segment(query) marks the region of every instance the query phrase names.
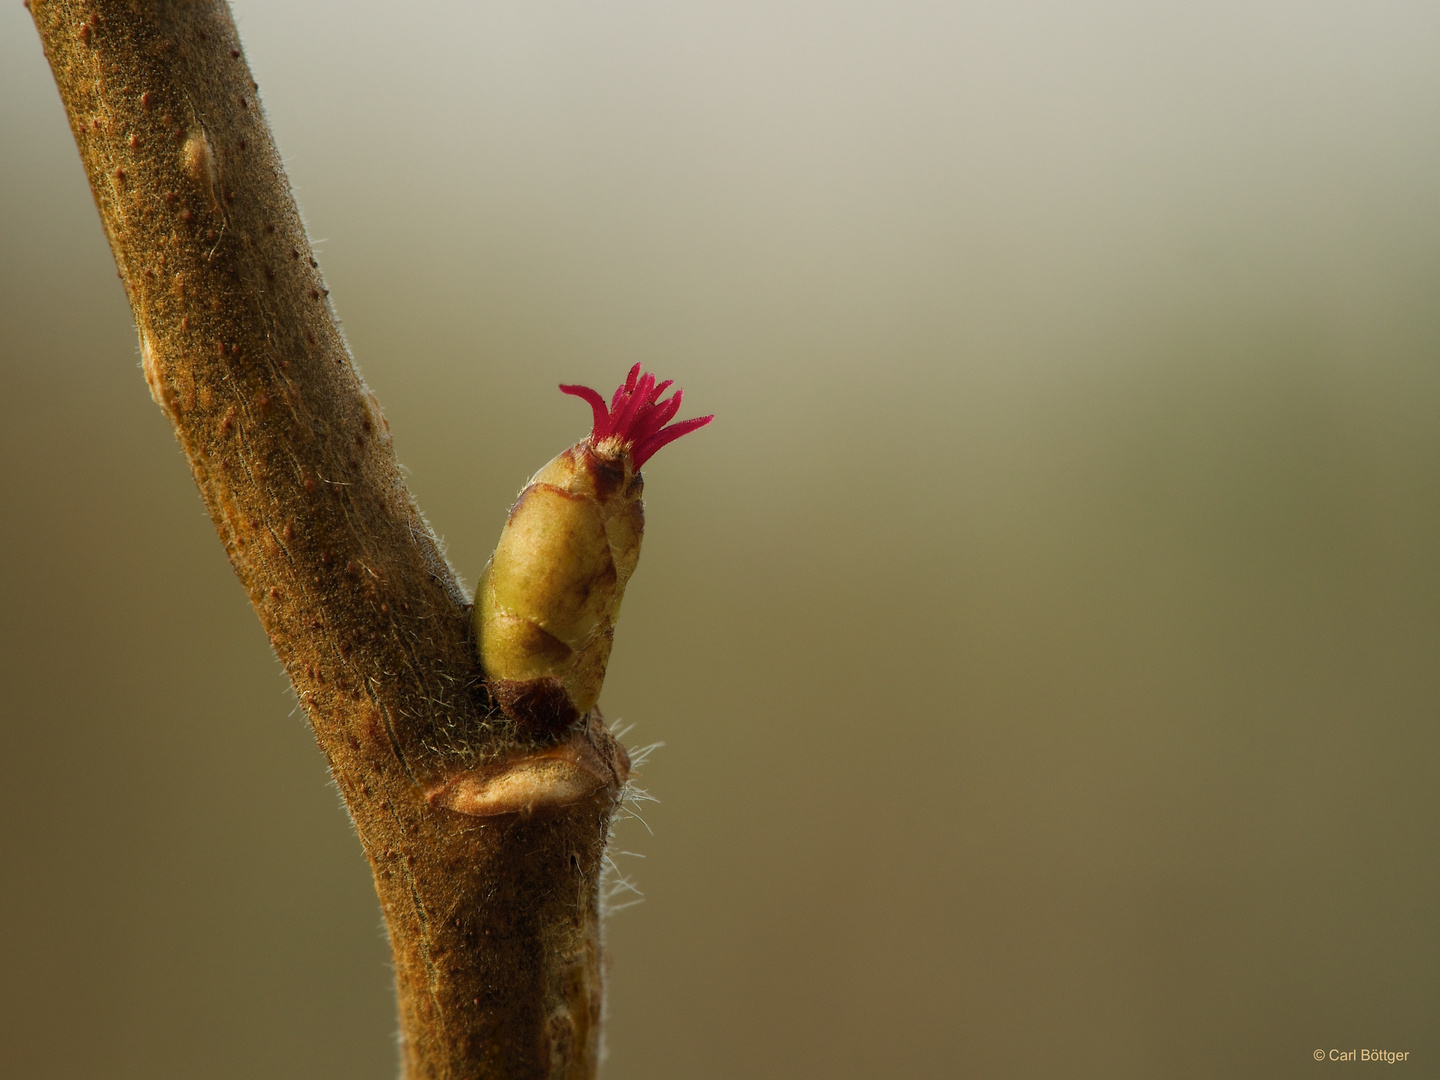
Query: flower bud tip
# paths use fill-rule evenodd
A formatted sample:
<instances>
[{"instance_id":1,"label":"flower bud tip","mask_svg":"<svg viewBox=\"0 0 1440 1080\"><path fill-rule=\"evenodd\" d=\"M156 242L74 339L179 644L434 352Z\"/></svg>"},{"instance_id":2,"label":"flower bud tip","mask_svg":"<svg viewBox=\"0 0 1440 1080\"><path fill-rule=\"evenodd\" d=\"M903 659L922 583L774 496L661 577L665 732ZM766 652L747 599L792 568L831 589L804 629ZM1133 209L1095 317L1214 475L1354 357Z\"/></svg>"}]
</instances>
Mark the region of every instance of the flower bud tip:
<instances>
[{"instance_id":1,"label":"flower bud tip","mask_svg":"<svg viewBox=\"0 0 1440 1080\"><path fill-rule=\"evenodd\" d=\"M673 383L671 379L658 384L653 374L641 374L641 366L638 362L631 369L626 380L613 394L608 404L599 392L587 386L560 384L561 392L584 399L591 406L594 420L589 438L593 448L616 452L629 451L633 468L638 471L659 449L678 438L707 424L714 418L714 414L669 424L678 411L683 398L683 391L677 389L671 397L661 402L660 397Z\"/></svg>"}]
</instances>

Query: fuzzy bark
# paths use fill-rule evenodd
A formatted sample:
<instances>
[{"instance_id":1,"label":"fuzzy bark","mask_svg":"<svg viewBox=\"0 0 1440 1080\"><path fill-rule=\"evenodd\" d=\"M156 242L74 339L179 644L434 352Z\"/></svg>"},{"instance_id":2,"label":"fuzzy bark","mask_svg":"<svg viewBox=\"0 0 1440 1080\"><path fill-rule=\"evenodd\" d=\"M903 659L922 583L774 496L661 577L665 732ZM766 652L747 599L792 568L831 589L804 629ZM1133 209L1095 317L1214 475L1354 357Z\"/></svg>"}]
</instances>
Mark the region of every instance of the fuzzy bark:
<instances>
[{"instance_id":1,"label":"fuzzy bark","mask_svg":"<svg viewBox=\"0 0 1440 1080\"><path fill-rule=\"evenodd\" d=\"M31 5L139 330L144 374L154 398L171 422L228 554L313 725L370 863L394 952L406 1078L591 1077L596 1070L601 991L598 885L608 827L623 780L623 750L593 721L569 733L570 740L611 767L608 781L570 806L481 818L433 804L426 796L464 776L543 747L492 705L470 642L468 601L402 480L381 409L354 369L257 97L230 13L221 0L31 0Z\"/></svg>"}]
</instances>

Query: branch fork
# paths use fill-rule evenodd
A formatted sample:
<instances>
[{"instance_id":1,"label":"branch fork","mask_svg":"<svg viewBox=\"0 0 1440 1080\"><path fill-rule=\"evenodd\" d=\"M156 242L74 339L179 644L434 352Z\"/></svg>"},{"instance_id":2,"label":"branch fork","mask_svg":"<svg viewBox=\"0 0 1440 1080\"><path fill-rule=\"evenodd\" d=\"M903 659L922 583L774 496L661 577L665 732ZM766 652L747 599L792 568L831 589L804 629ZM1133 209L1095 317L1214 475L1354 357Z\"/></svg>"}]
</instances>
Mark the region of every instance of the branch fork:
<instances>
[{"instance_id":1,"label":"branch fork","mask_svg":"<svg viewBox=\"0 0 1440 1080\"><path fill-rule=\"evenodd\" d=\"M225 549L307 714L369 861L394 952L404 1077L410 1080L594 1077L598 1064L603 975L599 891L610 824L630 774L630 759L590 704L558 722L499 705L477 654L470 603L403 481L383 414L351 360L259 102L230 13L222 0L31 0L29 7L54 74L139 331L142 369L151 394L171 423Z\"/></svg>"}]
</instances>

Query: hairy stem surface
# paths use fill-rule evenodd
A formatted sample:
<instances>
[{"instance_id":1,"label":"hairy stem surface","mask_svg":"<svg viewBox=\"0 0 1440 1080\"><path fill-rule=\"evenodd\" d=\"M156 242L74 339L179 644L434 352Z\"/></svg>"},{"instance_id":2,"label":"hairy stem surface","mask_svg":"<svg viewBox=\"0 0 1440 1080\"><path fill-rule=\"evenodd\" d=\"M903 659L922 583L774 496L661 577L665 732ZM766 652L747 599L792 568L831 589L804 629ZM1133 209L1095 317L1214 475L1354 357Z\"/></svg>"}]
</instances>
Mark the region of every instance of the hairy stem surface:
<instances>
[{"instance_id":1,"label":"hairy stem surface","mask_svg":"<svg viewBox=\"0 0 1440 1080\"><path fill-rule=\"evenodd\" d=\"M624 771L577 803L544 812L480 817L432 804L425 795L463 776L537 749L490 701L469 640L468 601L401 478L384 416L352 364L273 142L229 10L221 0L31 0L31 5L139 331L144 374L154 399L169 418L227 552L314 728L370 862L394 952L406 1077L589 1077L595 1073L601 993L597 889L606 835ZM571 736L608 764L624 757L603 727L593 722Z\"/></svg>"}]
</instances>

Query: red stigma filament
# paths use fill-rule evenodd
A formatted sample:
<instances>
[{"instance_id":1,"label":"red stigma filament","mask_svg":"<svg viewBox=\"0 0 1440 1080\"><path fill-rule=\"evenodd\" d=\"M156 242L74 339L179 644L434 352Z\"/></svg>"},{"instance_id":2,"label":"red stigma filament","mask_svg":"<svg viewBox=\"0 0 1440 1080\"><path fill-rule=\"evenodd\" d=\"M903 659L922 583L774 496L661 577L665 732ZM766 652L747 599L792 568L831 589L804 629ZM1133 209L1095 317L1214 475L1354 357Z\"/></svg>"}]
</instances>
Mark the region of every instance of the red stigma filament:
<instances>
[{"instance_id":1,"label":"red stigma filament","mask_svg":"<svg viewBox=\"0 0 1440 1080\"><path fill-rule=\"evenodd\" d=\"M593 446L612 439L629 450L634 470L638 471L659 449L678 438L709 423L713 414L669 424L680 408L684 392L677 389L671 397L661 402L660 397L672 384L670 380L657 384L654 374L641 374L641 364L632 367L625 382L614 392L608 406L601 394L587 386L560 384L561 392L584 399L592 408L594 422L589 438Z\"/></svg>"}]
</instances>

